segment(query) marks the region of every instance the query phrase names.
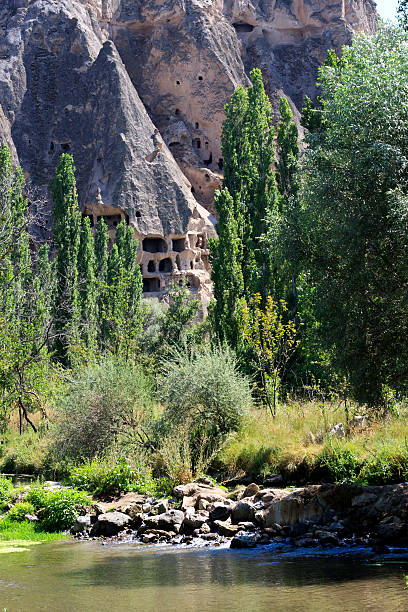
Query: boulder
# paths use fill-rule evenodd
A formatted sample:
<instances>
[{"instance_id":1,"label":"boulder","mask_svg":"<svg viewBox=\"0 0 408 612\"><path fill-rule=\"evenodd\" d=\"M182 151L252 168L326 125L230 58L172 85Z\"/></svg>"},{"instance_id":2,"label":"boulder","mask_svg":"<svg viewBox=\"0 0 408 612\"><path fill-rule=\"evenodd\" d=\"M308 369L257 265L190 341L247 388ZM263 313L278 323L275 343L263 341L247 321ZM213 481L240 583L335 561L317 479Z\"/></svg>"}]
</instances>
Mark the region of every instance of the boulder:
<instances>
[{"instance_id":1,"label":"boulder","mask_svg":"<svg viewBox=\"0 0 408 612\"><path fill-rule=\"evenodd\" d=\"M282 476L279 474L268 474L264 479L264 483L263 481L264 486L269 487L279 486L284 484L284 480Z\"/></svg>"},{"instance_id":2,"label":"boulder","mask_svg":"<svg viewBox=\"0 0 408 612\"><path fill-rule=\"evenodd\" d=\"M108 537L116 535L121 531L127 527L131 520L129 516L121 512L114 511L99 515L98 519L92 528L91 533L92 536L106 536Z\"/></svg>"},{"instance_id":3,"label":"boulder","mask_svg":"<svg viewBox=\"0 0 408 612\"><path fill-rule=\"evenodd\" d=\"M39 521L39 519L36 515L32 514L27 514L23 517L29 522L30 522L34 523Z\"/></svg>"},{"instance_id":4,"label":"boulder","mask_svg":"<svg viewBox=\"0 0 408 612\"><path fill-rule=\"evenodd\" d=\"M86 515L82 516L78 516L74 523L70 531L74 534L83 532L86 529L91 526L91 516L89 515Z\"/></svg>"},{"instance_id":5,"label":"boulder","mask_svg":"<svg viewBox=\"0 0 408 612\"><path fill-rule=\"evenodd\" d=\"M155 515L163 514L169 510L169 500L167 499L166 499L158 501L155 505L154 504L150 512Z\"/></svg>"},{"instance_id":6,"label":"boulder","mask_svg":"<svg viewBox=\"0 0 408 612\"><path fill-rule=\"evenodd\" d=\"M196 529L200 529L204 523L208 521L209 516L207 512L203 511L194 512L189 509L186 513L182 525L182 530L184 533L192 531Z\"/></svg>"},{"instance_id":7,"label":"boulder","mask_svg":"<svg viewBox=\"0 0 408 612\"><path fill-rule=\"evenodd\" d=\"M328 545L335 546L339 544L339 540L337 536L333 533L325 530L316 530L315 533L315 537L319 540L320 544L324 545Z\"/></svg>"},{"instance_id":8,"label":"boulder","mask_svg":"<svg viewBox=\"0 0 408 612\"><path fill-rule=\"evenodd\" d=\"M257 546L259 540L259 536L255 535L236 535L231 541L230 548L235 549L249 548L253 548Z\"/></svg>"},{"instance_id":9,"label":"boulder","mask_svg":"<svg viewBox=\"0 0 408 612\"><path fill-rule=\"evenodd\" d=\"M231 521L236 524L243 522L253 522L255 519L255 510L253 505L251 502L244 500L238 502L233 509L231 515Z\"/></svg>"},{"instance_id":10,"label":"boulder","mask_svg":"<svg viewBox=\"0 0 408 612\"><path fill-rule=\"evenodd\" d=\"M254 483L250 483L245 489L241 497L241 499L245 498L252 497L257 493L261 490L260 489L258 485Z\"/></svg>"},{"instance_id":11,"label":"boulder","mask_svg":"<svg viewBox=\"0 0 408 612\"><path fill-rule=\"evenodd\" d=\"M219 534L223 536L229 537L233 536L240 531L242 531L242 528L237 525L231 523L227 521L220 521L218 520L213 522Z\"/></svg>"},{"instance_id":12,"label":"boulder","mask_svg":"<svg viewBox=\"0 0 408 612\"><path fill-rule=\"evenodd\" d=\"M209 512L210 519L214 521L219 520L224 521L228 519L231 515L232 507L230 504L226 504L221 502L216 502L210 506L210 514Z\"/></svg>"},{"instance_id":13,"label":"boulder","mask_svg":"<svg viewBox=\"0 0 408 612\"><path fill-rule=\"evenodd\" d=\"M181 499L185 497L191 497L197 499L203 499L212 502L228 497L228 492L218 487L216 487L207 479L199 479L196 481L183 485L179 485L174 488L174 494L177 498Z\"/></svg>"},{"instance_id":14,"label":"boulder","mask_svg":"<svg viewBox=\"0 0 408 612\"><path fill-rule=\"evenodd\" d=\"M162 514L155 516L151 516L145 517L145 523L148 528L153 529L159 529L165 531L173 531L177 533L179 532L182 523L184 519L184 513L180 510L176 510L172 509Z\"/></svg>"},{"instance_id":15,"label":"boulder","mask_svg":"<svg viewBox=\"0 0 408 612\"><path fill-rule=\"evenodd\" d=\"M314 521L320 519L323 515L325 511L317 495L319 487L310 487L305 489L296 489L293 491L286 491L280 490L280 496L275 496L265 508L256 513L256 520L261 523L264 527L270 527L275 524L292 526L296 523L301 523L307 521Z\"/></svg>"}]
</instances>

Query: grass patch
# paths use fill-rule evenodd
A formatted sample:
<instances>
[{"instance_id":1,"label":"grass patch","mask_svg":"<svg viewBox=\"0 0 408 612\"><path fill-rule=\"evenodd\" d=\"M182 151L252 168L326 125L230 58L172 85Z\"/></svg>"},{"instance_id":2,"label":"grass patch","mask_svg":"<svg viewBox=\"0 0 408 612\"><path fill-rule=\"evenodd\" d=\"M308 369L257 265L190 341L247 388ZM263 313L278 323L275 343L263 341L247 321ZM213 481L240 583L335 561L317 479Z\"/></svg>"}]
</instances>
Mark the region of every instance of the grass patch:
<instances>
[{"instance_id":1,"label":"grass patch","mask_svg":"<svg viewBox=\"0 0 408 612\"><path fill-rule=\"evenodd\" d=\"M24 521L19 522L11 520L6 517L6 518L0 521L0 543L13 541L13 546L17 546L17 543L34 544L34 543L47 542L59 540L68 539L70 535L66 532L53 532L53 533L42 530L40 526L35 523ZM4 547L2 549L4 553Z\"/></svg>"},{"instance_id":2,"label":"grass patch","mask_svg":"<svg viewBox=\"0 0 408 612\"><path fill-rule=\"evenodd\" d=\"M341 422L346 426L346 416L340 404L311 402L303 403L292 402L281 407L276 418L272 418L263 410L253 411L243 432L229 443L219 456L216 467L225 479L244 473L250 474L254 479L260 479L268 473L281 473L287 480L299 483L306 481L347 482L377 485L400 482L408 480L408 408L401 405L399 412L388 421L371 419L370 426L363 430L351 428L345 439L336 439L328 435L334 424Z\"/></svg>"}]
</instances>

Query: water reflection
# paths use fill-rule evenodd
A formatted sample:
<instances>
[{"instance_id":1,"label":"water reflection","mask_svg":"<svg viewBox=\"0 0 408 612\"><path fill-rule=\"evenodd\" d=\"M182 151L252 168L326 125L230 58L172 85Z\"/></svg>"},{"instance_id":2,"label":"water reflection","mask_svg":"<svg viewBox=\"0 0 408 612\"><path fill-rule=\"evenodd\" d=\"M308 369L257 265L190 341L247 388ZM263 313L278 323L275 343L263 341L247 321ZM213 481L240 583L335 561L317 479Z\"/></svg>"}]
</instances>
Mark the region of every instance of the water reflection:
<instances>
[{"instance_id":1,"label":"water reflection","mask_svg":"<svg viewBox=\"0 0 408 612\"><path fill-rule=\"evenodd\" d=\"M408 594L404 590L403 573L408 571L408 566L402 558L393 563L370 563L363 558L333 558L276 556L276 552L267 549L244 552L227 550L180 550L124 545L112 547L93 543L54 543L34 547L29 552L0 557L0 609L6 607L8 612L16 610L35 612L40 610L93 612L112 608L119 612L131 610L178 612L195 610L206 611L214 610L262 612L268 610L291 612L362 612L408 612Z\"/></svg>"}]
</instances>

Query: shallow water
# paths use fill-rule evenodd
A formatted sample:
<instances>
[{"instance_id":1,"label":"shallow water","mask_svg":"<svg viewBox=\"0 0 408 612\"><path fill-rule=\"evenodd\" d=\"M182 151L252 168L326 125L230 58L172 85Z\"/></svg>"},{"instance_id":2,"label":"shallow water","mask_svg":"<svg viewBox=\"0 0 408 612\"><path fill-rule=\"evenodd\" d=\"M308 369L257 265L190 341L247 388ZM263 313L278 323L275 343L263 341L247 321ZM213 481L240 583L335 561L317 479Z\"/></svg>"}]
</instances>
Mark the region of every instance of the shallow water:
<instances>
[{"instance_id":1,"label":"shallow water","mask_svg":"<svg viewBox=\"0 0 408 612\"><path fill-rule=\"evenodd\" d=\"M153 612L216 611L339 612L408 612L408 591L404 589L404 574L408 572L408 558L390 556L374 559L363 549L357 557L329 555L321 556L309 551L281 554L268 547L244 552L230 549L186 549L125 544L104 546L96 542L60 542L37 545L26 551L0 555L0 610L10 612L64 611L68 612L133 611Z\"/></svg>"}]
</instances>

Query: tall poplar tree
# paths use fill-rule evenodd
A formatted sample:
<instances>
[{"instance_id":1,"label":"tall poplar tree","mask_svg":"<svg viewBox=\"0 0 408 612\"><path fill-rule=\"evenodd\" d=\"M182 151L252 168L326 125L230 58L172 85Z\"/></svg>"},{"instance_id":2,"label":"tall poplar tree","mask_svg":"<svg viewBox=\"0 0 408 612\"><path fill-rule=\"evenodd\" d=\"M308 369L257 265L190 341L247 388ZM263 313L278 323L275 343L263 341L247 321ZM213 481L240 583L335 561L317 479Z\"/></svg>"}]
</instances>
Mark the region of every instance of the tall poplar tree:
<instances>
[{"instance_id":1,"label":"tall poplar tree","mask_svg":"<svg viewBox=\"0 0 408 612\"><path fill-rule=\"evenodd\" d=\"M215 204L219 219L217 226L218 238L209 240L210 254L210 259L212 266L211 276L214 284L214 295L215 301L211 315L215 331L221 341L226 341L235 347L239 338L239 324L241 304L244 288L244 284L241 263L241 245L238 234L238 222L234 215L234 202L227 188L215 194Z\"/></svg>"},{"instance_id":2,"label":"tall poplar tree","mask_svg":"<svg viewBox=\"0 0 408 612\"><path fill-rule=\"evenodd\" d=\"M240 87L235 91L226 107L226 119L223 125L222 148L224 159L224 174L223 191L216 197L215 204L219 219L217 229L219 238L210 242L211 259L213 270L212 274L216 303L213 310L215 328L219 337L233 343L237 341L240 304L244 298L248 303L255 293L260 293L263 299L274 290L276 279L273 259L265 239L268 232L268 220L278 207L279 198L273 168L274 158L274 131L271 105L264 89L261 71L256 69L250 73L252 85L247 88Z\"/></svg>"},{"instance_id":3,"label":"tall poplar tree","mask_svg":"<svg viewBox=\"0 0 408 612\"><path fill-rule=\"evenodd\" d=\"M224 180L223 187L227 188L234 202L234 215L238 223L237 232L242 245L242 269L244 284L244 292L247 299L258 291L264 297L271 291L273 283L273 266L268 249L264 248L262 237L267 232L266 220L271 212L278 204L278 193L273 168L275 159L274 148L275 131L273 125L272 109L264 88L261 71L256 68L249 74L253 85L245 89L240 86L233 94L230 101L226 106L226 119L223 125L222 148L224 159Z\"/></svg>"},{"instance_id":4,"label":"tall poplar tree","mask_svg":"<svg viewBox=\"0 0 408 612\"><path fill-rule=\"evenodd\" d=\"M90 350L94 350L96 346L97 331L96 326L97 302L97 290L95 274L95 261L94 240L89 219L90 218L86 217L82 220L78 257L78 276L81 313L80 330L81 337Z\"/></svg>"},{"instance_id":5,"label":"tall poplar tree","mask_svg":"<svg viewBox=\"0 0 408 612\"><path fill-rule=\"evenodd\" d=\"M81 218L78 206L75 177L75 169L73 159L69 154L62 154L50 187L54 205L54 244L57 250L56 277L57 284L55 306L56 349L58 357L65 361L67 361L67 348L79 340L80 302L78 284L78 257L80 236Z\"/></svg>"}]
</instances>

